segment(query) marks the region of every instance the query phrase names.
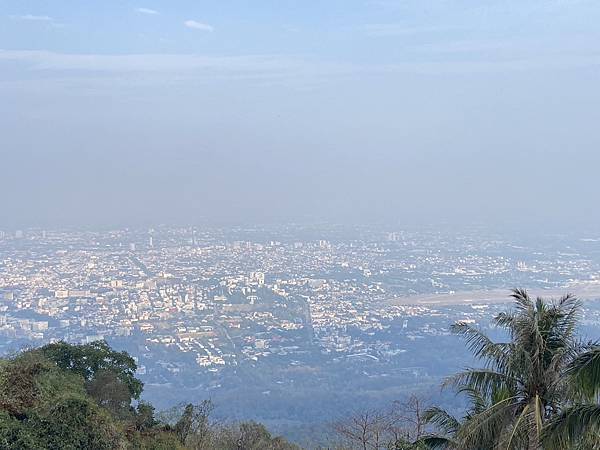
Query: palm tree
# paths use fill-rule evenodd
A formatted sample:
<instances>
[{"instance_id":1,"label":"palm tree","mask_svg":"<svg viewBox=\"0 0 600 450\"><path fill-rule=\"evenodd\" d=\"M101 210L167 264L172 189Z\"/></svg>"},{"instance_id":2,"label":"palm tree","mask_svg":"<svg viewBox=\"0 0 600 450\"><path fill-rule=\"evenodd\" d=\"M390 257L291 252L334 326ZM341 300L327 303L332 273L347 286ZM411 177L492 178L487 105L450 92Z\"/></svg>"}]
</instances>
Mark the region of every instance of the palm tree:
<instances>
[{"instance_id":1,"label":"palm tree","mask_svg":"<svg viewBox=\"0 0 600 450\"><path fill-rule=\"evenodd\" d=\"M600 387L600 348L597 343L589 343L585 346L586 350L573 359L565 372L572 390L571 395L574 399L557 415L550 420L544 431L544 442L548 448L575 448L583 450L592 450L600 448L600 403L599 399Z\"/></svg>"},{"instance_id":2,"label":"palm tree","mask_svg":"<svg viewBox=\"0 0 600 450\"><path fill-rule=\"evenodd\" d=\"M495 324L506 331L510 339L506 342L495 342L475 327L460 321L452 327L454 332L464 337L469 348L477 359L484 361L484 368L470 368L451 377L444 383L481 398L463 420L453 422L440 411L430 417L431 421L447 433L443 436L451 438L446 444L438 443L446 448L482 449L491 448L538 450L544 445L563 445L567 438L558 436L568 430L572 433L571 444L585 431L585 439L591 439L596 445L600 444L593 429L600 415L597 404L582 404L582 400L590 401L600 386L600 357L597 343L581 344L575 334L581 303L574 297L568 294L557 301L549 302L539 298L532 300L525 290L514 289L511 296L515 301L515 310L498 314L494 320Z\"/></svg>"},{"instance_id":3,"label":"palm tree","mask_svg":"<svg viewBox=\"0 0 600 450\"><path fill-rule=\"evenodd\" d=\"M467 448L467 443L463 436L469 429L468 424L471 419L487 410L493 404L482 396L480 392L470 387L462 387L458 393L468 395L470 401L470 405L462 419L457 418L441 408L435 406L430 408L425 411L424 418L425 422L435 426L439 433L427 434L421 438L421 442L430 449L474 450L482 448L490 448L494 446L494 436L485 437L480 435L478 440L472 440Z\"/></svg>"}]
</instances>

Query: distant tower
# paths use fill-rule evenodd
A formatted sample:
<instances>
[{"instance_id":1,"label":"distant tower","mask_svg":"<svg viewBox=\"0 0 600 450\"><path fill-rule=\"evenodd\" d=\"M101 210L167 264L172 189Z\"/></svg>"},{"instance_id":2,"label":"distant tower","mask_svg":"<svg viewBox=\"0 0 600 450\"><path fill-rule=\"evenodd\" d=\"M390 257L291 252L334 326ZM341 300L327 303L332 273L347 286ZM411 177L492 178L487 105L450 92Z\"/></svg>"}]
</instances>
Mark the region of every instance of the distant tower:
<instances>
[{"instance_id":1,"label":"distant tower","mask_svg":"<svg viewBox=\"0 0 600 450\"><path fill-rule=\"evenodd\" d=\"M130 243L129 246L130 251L134 252L136 249L136 244L134 243Z\"/></svg>"},{"instance_id":2,"label":"distant tower","mask_svg":"<svg viewBox=\"0 0 600 450\"><path fill-rule=\"evenodd\" d=\"M154 245L153 236L150 236L149 239L149 245L150 247L154 247Z\"/></svg>"},{"instance_id":3,"label":"distant tower","mask_svg":"<svg viewBox=\"0 0 600 450\"><path fill-rule=\"evenodd\" d=\"M400 236L399 233L395 232L390 232L387 237L388 241L393 242L397 242L400 240Z\"/></svg>"}]
</instances>

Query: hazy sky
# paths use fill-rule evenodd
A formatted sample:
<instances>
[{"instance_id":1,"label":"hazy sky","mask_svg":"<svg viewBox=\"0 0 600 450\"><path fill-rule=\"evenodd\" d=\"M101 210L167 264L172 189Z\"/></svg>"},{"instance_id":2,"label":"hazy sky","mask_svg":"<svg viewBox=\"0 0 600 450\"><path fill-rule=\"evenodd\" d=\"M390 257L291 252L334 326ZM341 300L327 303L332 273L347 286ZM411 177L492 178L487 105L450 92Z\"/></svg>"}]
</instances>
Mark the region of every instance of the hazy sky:
<instances>
[{"instance_id":1,"label":"hazy sky","mask_svg":"<svg viewBox=\"0 0 600 450\"><path fill-rule=\"evenodd\" d=\"M0 0L0 227L172 223L195 223L202 220L245 222L300 220L431 222L500 222L510 217L526 222L600 221L600 1L596 0L224 0L134 1Z\"/></svg>"}]
</instances>

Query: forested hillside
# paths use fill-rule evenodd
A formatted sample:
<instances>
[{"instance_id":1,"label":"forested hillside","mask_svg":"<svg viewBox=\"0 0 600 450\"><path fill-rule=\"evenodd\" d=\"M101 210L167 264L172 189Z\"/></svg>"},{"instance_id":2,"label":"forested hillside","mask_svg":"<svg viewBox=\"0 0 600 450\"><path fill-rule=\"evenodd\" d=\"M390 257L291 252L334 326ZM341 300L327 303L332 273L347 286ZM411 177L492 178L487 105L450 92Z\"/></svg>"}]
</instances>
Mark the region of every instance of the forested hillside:
<instances>
[{"instance_id":1,"label":"forested hillside","mask_svg":"<svg viewBox=\"0 0 600 450\"><path fill-rule=\"evenodd\" d=\"M150 450L191 449L257 449L290 450L298 448L279 437L272 437L263 425L251 422L218 425L210 421L212 406L209 401L177 406L159 416L152 405L138 400L143 390L142 383L135 378L136 363L127 353L113 351L106 343L100 341L85 345L58 343L23 352L0 361L0 448L4 450L47 449L146 449Z\"/></svg>"}]
</instances>

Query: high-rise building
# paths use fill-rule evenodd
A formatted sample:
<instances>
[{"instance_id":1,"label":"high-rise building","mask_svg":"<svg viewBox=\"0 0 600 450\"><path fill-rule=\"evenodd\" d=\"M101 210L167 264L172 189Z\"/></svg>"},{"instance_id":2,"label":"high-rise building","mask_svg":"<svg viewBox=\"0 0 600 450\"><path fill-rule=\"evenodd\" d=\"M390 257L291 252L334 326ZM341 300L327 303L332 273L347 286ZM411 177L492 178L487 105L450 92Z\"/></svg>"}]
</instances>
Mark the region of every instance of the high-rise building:
<instances>
[{"instance_id":1,"label":"high-rise building","mask_svg":"<svg viewBox=\"0 0 600 450\"><path fill-rule=\"evenodd\" d=\"M398 242L400 239L401 238L399 233L397 232L391 232L389 233L388 234L388 241L393 242Z\"/></svg>"},{"instance_id":2,"label":"high-rise building","mask_svg":"<svg viewBox=\"0 0 600 450\"><path fill-rule=\"evenodd\" d=\"M264 285L265 281L265 274L262 272L252 272L250 275L251 280L255 282L260 286Z\"/></svg>"},{"instance_id":3,"label":"high-rise building","mask_svg":"<svg viewBox=\"0 0 600 450\"><path fill-rule=\"evenodd\" d=\"M330 249L331 247L331 245L329 241L325 240L319 240L318 243L319 247L323 249Z\"/></svg>"}]
</instances>

